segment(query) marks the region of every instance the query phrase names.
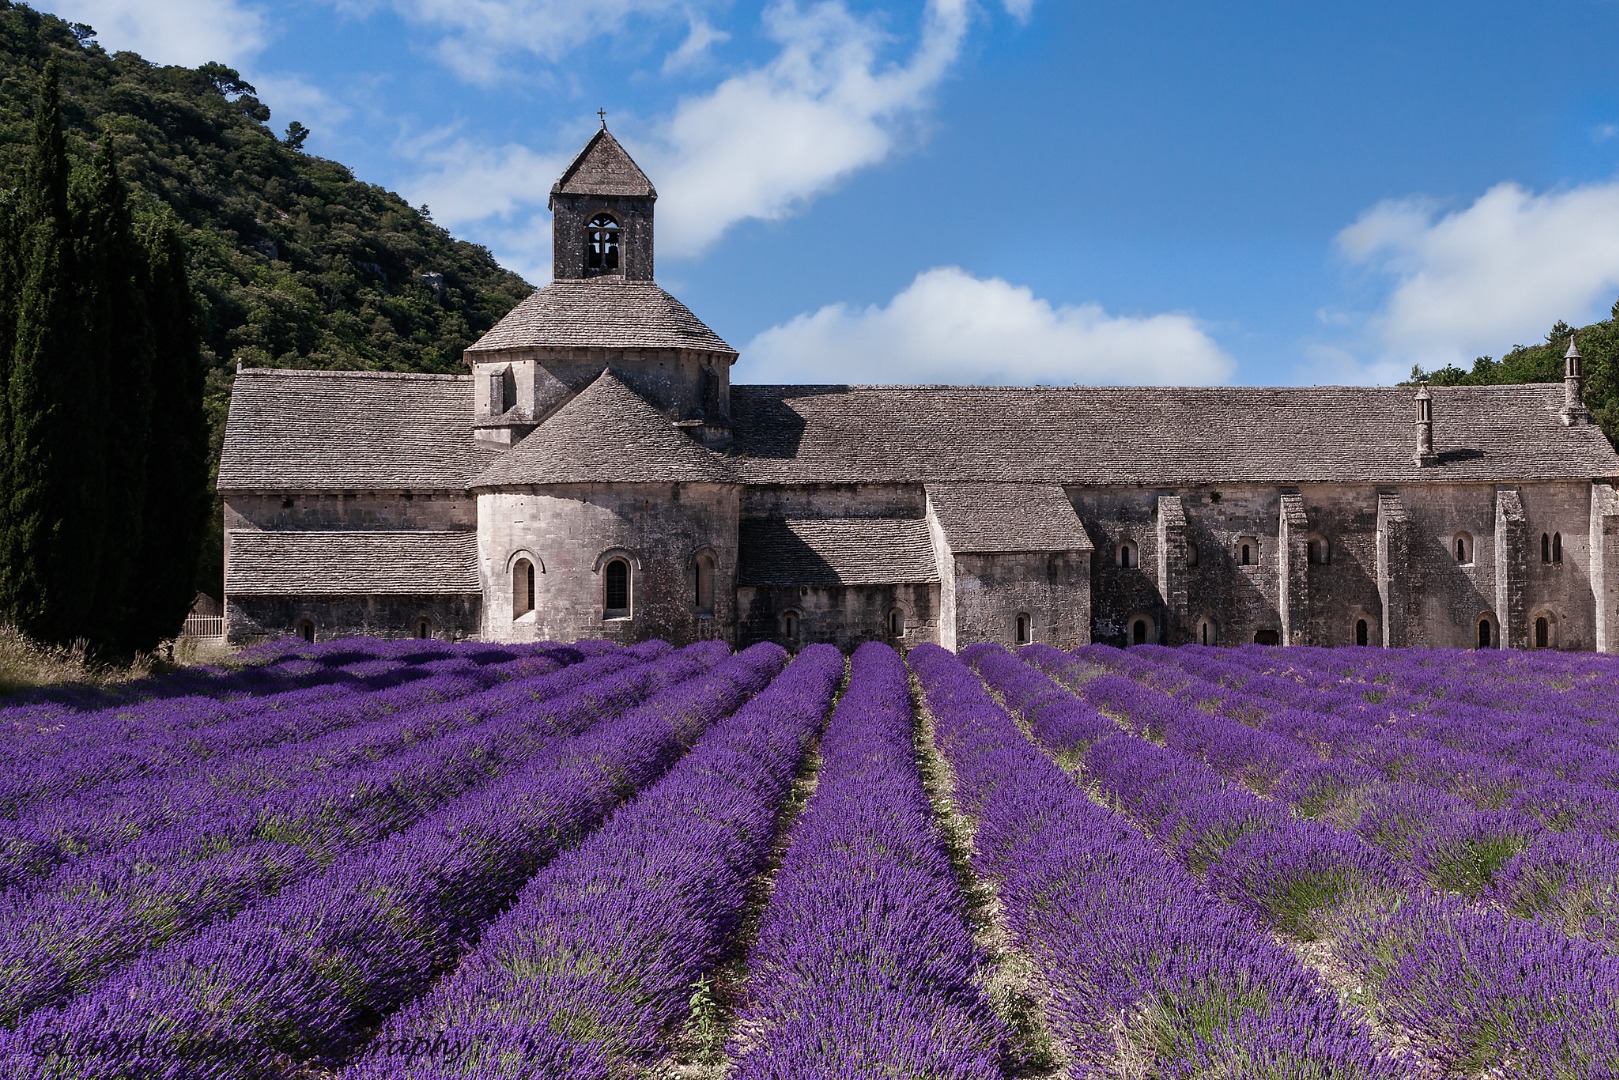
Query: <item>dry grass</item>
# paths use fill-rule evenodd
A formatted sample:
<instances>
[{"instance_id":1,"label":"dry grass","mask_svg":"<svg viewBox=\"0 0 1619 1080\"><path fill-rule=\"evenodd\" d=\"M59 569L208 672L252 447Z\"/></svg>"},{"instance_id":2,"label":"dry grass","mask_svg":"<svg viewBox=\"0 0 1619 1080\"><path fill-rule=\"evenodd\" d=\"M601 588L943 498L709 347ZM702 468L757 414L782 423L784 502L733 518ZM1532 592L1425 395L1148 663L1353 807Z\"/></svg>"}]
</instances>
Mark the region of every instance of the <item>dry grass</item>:
<instances>
[{"instance_id":1,"label":"dry grass","mask_svg":"<svg viewBox=\"0 0 1619 1080\"><path fill-rule=\"evenodd\" d=\"M190 642L183 640L165 644L158 655L141 654L131 659L114 662L101 661L91 656L83 642L64 647L49 646L33 641L9 625L0 624L0 697L35 688L72 684L110 685L147 677L194 664L219 663L228 659L233 652L221 642Z\"/></svg>"}]
</instances>

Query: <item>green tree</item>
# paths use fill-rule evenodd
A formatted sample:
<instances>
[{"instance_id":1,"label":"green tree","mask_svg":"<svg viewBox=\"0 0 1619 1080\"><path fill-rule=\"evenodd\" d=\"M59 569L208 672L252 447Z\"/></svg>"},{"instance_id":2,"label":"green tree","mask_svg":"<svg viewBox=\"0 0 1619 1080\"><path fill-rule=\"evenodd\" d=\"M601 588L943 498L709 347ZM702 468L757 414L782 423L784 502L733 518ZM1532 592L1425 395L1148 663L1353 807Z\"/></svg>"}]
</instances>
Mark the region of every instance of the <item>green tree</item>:
<instances>
[{"instance_id":1,"label":"green tree","mask_svg":"<svg viewBox=\"0 0 1619 1080\"><path fill-rule=\"evenodd\" d=\"M149 431L145 459L145 513L133 576L135 620L129 630L128 645L146 651L178 632L193 599L202 538L207 535L212 504L209 492L209 434L204 408L205 376L185 253L174 217L165 211L142 219L137 233L146 260L149 289L147 299L152 335Z\"/></svg>"},{"instance_id":2,"label":"green tree","mask_svg":"<svg viewBox=\"0 0 1619 1080\"><path fill-rule=\"evenodd\" d=\"M7 550L3 553L5 614L14 625L38 640L62 644L87 635L99 578L97 531L76 529L85 508L100 494L101 476L80 474L89 465L79 453L77 421L98 419L81 416L73 406L75 363L85 345L77 297L69 202L69 165L60 116L59 67L54 61L46 67L39 94L30 153L19 194L16 255L19 272L8 386L10 452L5 511Z\"/></svg>"}]
</instances>

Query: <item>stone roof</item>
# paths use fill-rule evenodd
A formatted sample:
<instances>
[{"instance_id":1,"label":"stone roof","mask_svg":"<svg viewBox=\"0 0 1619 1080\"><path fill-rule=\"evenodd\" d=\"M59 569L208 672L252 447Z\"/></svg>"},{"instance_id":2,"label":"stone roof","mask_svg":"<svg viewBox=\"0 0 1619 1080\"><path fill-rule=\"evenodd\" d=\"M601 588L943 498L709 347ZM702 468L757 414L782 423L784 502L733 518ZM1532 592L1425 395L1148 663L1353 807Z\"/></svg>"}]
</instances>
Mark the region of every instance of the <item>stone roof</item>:
<instances>
[{"instance_id":1,"label":"stone roof","mask_svg":"<svg viewBox=\"0 0 1619 1080\"><path fill-rule=\"evenodd\" d=\"M327 372L246 368L235 377L218 475L218 490L362 490L366 489L459 490L498 453L477 444L472 437L473 393L471 377L370 372Z\"/></svg>"},{"instance_id":2,"label":"stone roof","mask_svg":"<svg viewBox=\"0 0 1619 1080\"><path fill-rule=\"evenodd\" d=\"M928 501L943 530L946 542L953 553L1090 551L1093 547L1072 505L1060 486L1053 484L972 483L966 484L928 484L926 490Z\"/></svg>"},{"instance_id":3,"label":"stone roof","mask_svg":"<svg viewBox=\"0 0 1619 1080\"><path fill-rule=\"evenodd\" d=\"M606 278L554 281L531 294L466 351L472 353L517 348L679 348L719 352L734 358L735 351L679 301L652 282Z\"/></svg>"},{"instance_id":4,"label":"stone roof","mask_svg":"<svg viewBox=\"0 0 1619 1080\"><path fill-rule=\"evenodd\" d=\"M926 522L922 519L793 519L745 520L740 523L738 585L750 586L932 584L939 580Z\"/></svg>"},{"instance_id":5,"label":"stone roof","mask_svg":"<svg viewBox=\"0 0 1619 1080\"><path fill-rule=\"evenodd\" d=\"M228 538L226 589L228 596L278 595L361 596L393 595L479 595L477 536L471 532L385 531L232 531Z\"/></svg>"},{"instance_id":6,"label":"stone roof","mask_svg":"<svg viewBox=\"0 0 1619 1080\"><path fill-rule=\"evenodd\" d=\"M730 463L683 433L667 417L607 370L518 444L472 480L469 486L476 488L556 483L735 482Z\"/></svg>"},{"instance_id":7,"label":"stone roof","mask_svg":"<svg viewBox=\"0 0 1619 1080\"><path fill-rule=\"evenodd\" d=\"M656 197L656 192L649 179L604 125L588 142L553 185L552 194L572 194Z\"/></svg>"},{"instance_id":8,"label":"stone roof","mask_svg":"<svg viewBox=\"0 0 1619 1080\"><path fill-rule=\"evenodd\" d=\"M1561 426L1562 386L1432 387L1437 465L1416 467L1415 390L1400 387L1036 388L976 387L732 386L733 450L742 457L739 478L748 483L969 482L1036 482L1079 485L1163 485L1253 482L1491 482L1619 476L1619 457L1596 425Z\"/></svg>"}]
</instances>

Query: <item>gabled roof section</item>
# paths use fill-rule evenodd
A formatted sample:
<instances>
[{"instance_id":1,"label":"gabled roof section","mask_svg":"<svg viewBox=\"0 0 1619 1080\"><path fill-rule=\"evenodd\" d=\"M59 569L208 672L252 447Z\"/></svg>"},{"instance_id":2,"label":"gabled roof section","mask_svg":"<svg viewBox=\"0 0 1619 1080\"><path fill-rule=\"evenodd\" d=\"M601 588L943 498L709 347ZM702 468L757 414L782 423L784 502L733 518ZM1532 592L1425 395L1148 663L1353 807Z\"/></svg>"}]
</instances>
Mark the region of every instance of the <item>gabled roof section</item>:
<instances>
[{"instance_id":1,"label":"gabled roof section","mask_svg":"<svg viewBox=\"0 0 1619 1080\"><path fill-rule=\"evenodd\" d=\"M417 531L245 531L233 530L229 535L226 590L231 597L299 595L313 596L446 595L471 596L481 593L477 567L478 546L476 533Z\"/></svg>"},{"instance_id":2,"label":"gabled roof section","mask_svg":"<svg viewBox=\"0 0 1619 1080\"><path fill-rule=\"evenodd\" d=\"M970 483L966 484L929 484L925 487L929 503L940 524L950 550L957 554L1088 551L1094 548L1062 487L1052 484Z\"/></svg>"},{"instance_id":3,"label":"gabled roof section","mask_svg":"<svg viewBox=\"0 0 1619 1080\"><path fill-rule=\"evenodd\" d=\"M1596 424L1562 425L1563 388L1555 383L1512 386L1432 387L1435 465L1416 466L1415 389L1404 387L1095 387L1049 388L930 386L731 386L732 451L741 458L740 475L744 483L983 482L1169 486L1197 484L1339 482L1399 483L1573 480L1619 476L1619 456Z\"/></svg>"},{"instance_id":4,"label":"gabled roof section","mask_svg":"<svg viewBox=\"0 0 1619 1080\"><path fill-rule=\"evenodd\" d=\"M656 197L656 191L649 179L604 125L591 138L554 184L551 195L562 194Z\"/></svg>"},{"instance_id":5,"label":"gabled roof section","mask_svg":"<svg viewBox=\"0 0 1619 1080\"><path fill-rule=\"evenodd\" d=\"M516 348L682 348L722 353L734 358L737 353L679 301L652 282L601 278L584 280L558 280L535 291L468 349L468 354Z\"/></svg>"},{"instance_id":6,"label":"gabled roof section","mask_svg":"<svg viewBox=\"0 0 1619 1080\"><path fill-rule=\"evenodd\" d=\"M574 397L517 446L471 481L472 488L571 483L608 483L735 482L727 461L678 430L670 420L607 369L586 389Z\"/></svg>"},{"instance_id":7,"label":"gabled roof section","mask_svg":"<svg viewBox=\"0 0 1619 1080\"><path fill-rule=\"evenodd\" d=\"M786 519L745 520L740 523L738 585L747 586L935 584L939 578L925 519Z\"/></svg>"},{"instance_id":8,"label":"gabled roof section","mask_svg":"<svg viewBox=\"0 0 1619 1080\"><path fill-rule=\"evenodd\" d=\"M304 491L319 490L459 490L499 452L477 445L472 435L473 393L471 377L377 372L329 372L276 369L246 369L235 375L218 475L218 490Z\"/></svg>"}]
</instances>

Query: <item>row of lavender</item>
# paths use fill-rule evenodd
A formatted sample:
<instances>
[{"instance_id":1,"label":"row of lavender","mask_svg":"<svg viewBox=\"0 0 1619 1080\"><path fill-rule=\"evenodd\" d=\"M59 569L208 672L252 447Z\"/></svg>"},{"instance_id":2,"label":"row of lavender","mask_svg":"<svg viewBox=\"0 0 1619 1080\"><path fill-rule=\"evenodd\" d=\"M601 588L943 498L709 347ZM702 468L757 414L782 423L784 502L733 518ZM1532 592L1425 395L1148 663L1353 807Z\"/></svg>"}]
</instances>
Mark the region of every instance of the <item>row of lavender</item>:
<instances>
[{"instance_id":1,"label":"row of lavender","mask_svg":"<svg viewBox=\"0 0 1619 1080\"><path fill-rule=\"evenodd\" d=\"M1078 702L1030 667L986 650L972 657L992 686L1023 711L1037 740L1077 765L1089 783L1155 836L1213 891L1249 909L1295 940L1312 943L1325 971L1348 972L1364 987L1366 1007L1381 1021L1411 1037L1419 1054L1440 1069L1469 1074L1492 1068L1534 1077L1605 1077L1619 1070L1619 1045L1611 1020L1619 1001L1619 964L1610 952L1561 926L1515 920L1487 892L1482 903L1472 901L1500 861L1498 822L1471 804L1455 807L1442 790L1390 779L1358 761L1334 760L1332 746L1376 757L1404 736L1338 715L1271 706L1195 678L1167 663L1164 652L1081 650L1084 660L1036 647L1024 657L1076 689ZM1425 767L1409 745L1391 757L1407 774L1446 778L1447 766ZM1613 891L1611 861L1604 881L1569 886L1569 898ZM1302 727L1337 737L1313 742L1280 734ZM1117 678L1085 660L1101 661L1140 680ZM1178 659L1189 666L1216 662L1206 654ZM1097 737L1098 718L1115 729Z\"/></svg>"}]
</instances>

